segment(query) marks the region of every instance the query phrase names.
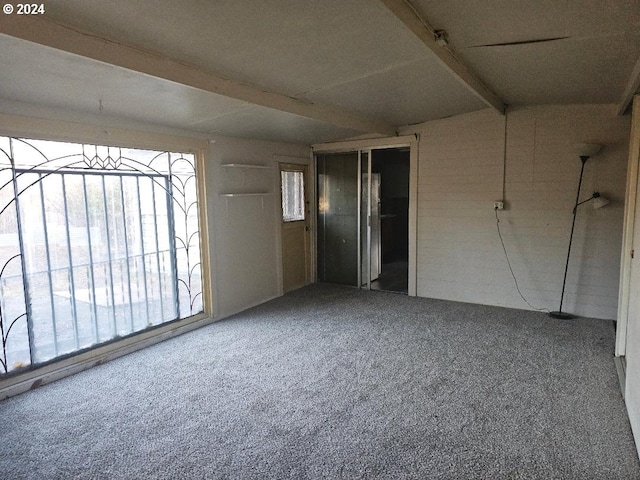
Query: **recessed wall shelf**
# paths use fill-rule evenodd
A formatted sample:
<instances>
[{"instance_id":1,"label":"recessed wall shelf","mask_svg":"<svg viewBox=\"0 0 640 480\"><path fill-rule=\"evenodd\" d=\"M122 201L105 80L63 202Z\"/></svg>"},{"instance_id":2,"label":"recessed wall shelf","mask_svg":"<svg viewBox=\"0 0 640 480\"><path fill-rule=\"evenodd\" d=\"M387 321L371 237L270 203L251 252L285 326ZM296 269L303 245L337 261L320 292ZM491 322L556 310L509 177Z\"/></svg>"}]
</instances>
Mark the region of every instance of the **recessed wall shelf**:
<instances>
[{"instance_id":1,"label":"recessed wall shelf","mask_svg":"<svg viewBox=\"0 0 640 480\"><path fill-rule=\"evenodd\" d=\"M266 165L247 164L233 163L229 163L227 164L221 164L222 167L231 168L244 168L263 169L272 169L273 167Z\"/></svg>"},{"instance_id":2,"label":"recessed wall shelf","mask_svg":"<svg viewBox=\"0 0 640 480\"><path fill-rule=\"evenodd\" d=\"M230 204L235 205L233 208L246 209L255 207L257 203L262 205L263 211L266 205L271 204L270 196L274 195L272 183L273 181L271 172L264 172L264 170L273 170L275 169L266 162L260 164L256 163L252 164L246 163L221 163L221 166L227 171L223 172L226 178L223 183L225 191L219 194L220 197L225 199L224 203L226 207L226 216L229 217ZM247 198L251 197L257 200L251 200L247 205L244 201L238 200L233 200L229 201L229 199ZM241 211L236 211L235 214L240 215Z\"/></svg>"}]
</instances>

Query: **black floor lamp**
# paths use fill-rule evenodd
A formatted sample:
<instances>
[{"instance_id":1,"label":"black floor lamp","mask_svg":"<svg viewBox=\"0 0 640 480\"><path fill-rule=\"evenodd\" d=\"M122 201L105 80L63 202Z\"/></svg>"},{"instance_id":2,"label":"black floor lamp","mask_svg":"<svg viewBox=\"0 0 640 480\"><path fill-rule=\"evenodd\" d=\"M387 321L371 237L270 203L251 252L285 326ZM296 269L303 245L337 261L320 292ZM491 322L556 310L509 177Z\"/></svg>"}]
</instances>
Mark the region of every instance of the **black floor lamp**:
<instances>
[{"instance_id":1,"label":"black floor lamp","mask_svg":"<svg viewBox=\"0 0 640 480\"><path fill-rule=\"evenodd\" d=\"M567 275L574 231L578 206L583 204L592 200L598 200L595 204L596 208L600 208L608 203L607 199L601 196L600 192L594 192L591 197L584 201L580 201L580 194L584 171L585 164L590 157L596 154L600 151L601 146L597 144L578 144L575 148L575 152L580 158L582 163L575 204L573 210L573 217L569 243L565 267L559 311L555 311L549 312L549 316L558 319L570 319L575 318L574 315L562 311Z\"/></svg>"}]
</instances>

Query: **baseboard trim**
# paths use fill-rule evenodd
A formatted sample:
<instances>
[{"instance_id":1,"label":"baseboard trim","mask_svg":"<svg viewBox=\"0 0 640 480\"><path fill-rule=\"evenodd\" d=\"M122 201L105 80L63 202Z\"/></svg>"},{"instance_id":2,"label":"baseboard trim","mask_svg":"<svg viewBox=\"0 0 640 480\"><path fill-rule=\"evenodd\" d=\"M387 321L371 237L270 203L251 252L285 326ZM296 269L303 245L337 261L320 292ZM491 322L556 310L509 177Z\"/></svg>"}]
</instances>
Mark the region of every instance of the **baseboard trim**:
<instances>
[{"instance_id":1,"label":"baseboard trim","mask_svg":"<svg viewBox=\"0 0 640 480\"><path fill-rule=\"evenodd\" d=\"M282 296L284 295L275 294L277 295L270 296L265 298L251 303L241 307L232 309L233 310L226 311L215 318L218 320L232 316L270 301Z\"/></svg>"},{"instance_id":2,"label":"baseboard trim","mask_svg":"<svg viewBox=\"0 0 640 480\"><path fill-rule=\"evenodd\" d=\"M75 356L63 359L8 378L0 381L0 401L36 388L114 359L194 330L210 324L222 318L213 318L205 314L200 314L192 317L168 324L94 349Z\"/></svg>"},{"instance_id":3,"label":"baseboard trim","mask_svg":"<svg viewBox=\"0 0 640 480\"><path fill-rule=\"evenodd\" d=\"M614 359L620 385L620 387L623 399L625 398L626 372L626 358L623 356L615 356Z\"/></svg>"}]
</instances>

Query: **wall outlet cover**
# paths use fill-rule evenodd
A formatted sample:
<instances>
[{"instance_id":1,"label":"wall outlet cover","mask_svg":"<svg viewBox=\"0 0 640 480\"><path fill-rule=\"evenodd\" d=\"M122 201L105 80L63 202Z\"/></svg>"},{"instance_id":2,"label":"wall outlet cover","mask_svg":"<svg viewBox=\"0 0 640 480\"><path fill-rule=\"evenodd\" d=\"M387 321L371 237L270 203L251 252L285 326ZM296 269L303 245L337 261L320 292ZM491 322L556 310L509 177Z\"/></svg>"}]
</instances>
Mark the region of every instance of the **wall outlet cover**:
<instances>
[{"instance_id":1,"label":"wall outlet cover","mask_svg":"<svg viewBox=\"0 0 640 480\"><path fill-rule=\"evenodd\" d=\"M494 204L494 210L504 210L504 202L502 201L495 201Z\"/></svg>"}]
</instances>

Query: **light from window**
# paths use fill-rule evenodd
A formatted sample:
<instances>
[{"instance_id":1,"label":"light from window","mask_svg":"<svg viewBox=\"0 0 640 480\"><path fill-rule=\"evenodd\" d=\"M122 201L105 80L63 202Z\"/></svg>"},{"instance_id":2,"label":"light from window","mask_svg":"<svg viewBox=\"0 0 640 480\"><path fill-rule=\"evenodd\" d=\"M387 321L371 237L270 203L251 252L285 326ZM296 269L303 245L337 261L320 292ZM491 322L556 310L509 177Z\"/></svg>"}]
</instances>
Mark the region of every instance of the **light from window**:
<instances>
[{"instance_id":1,"label":"light from window","mask_svg":"<svg viewBox=\"0 0 640 480\"><path fill-rule=\"evenodd\" d=\"M281 171L282 195L282 202L283 222L301 221L305 220L304 183L304 176L302 171Z\"/></svg>"},{"instance_id":2,"label":"light from window","mask_svg":"<svg viewBox=\"0 0 640 480\"><path fill-rule=\"evenodd\" d=\"M198 209L195 183L195 158L193 154L166 152L0 137L0 330L3 348L0 352L0 377L10 371L79 351L170 321L196 314L202 310Z\"/></svg>"}]
</instances>

